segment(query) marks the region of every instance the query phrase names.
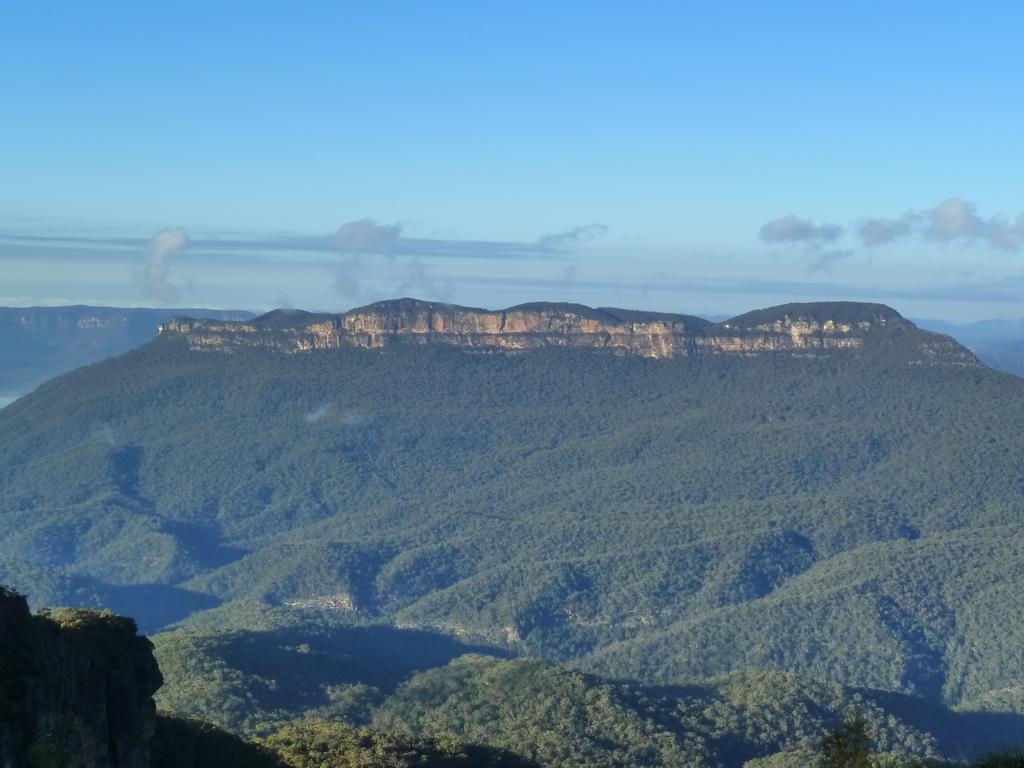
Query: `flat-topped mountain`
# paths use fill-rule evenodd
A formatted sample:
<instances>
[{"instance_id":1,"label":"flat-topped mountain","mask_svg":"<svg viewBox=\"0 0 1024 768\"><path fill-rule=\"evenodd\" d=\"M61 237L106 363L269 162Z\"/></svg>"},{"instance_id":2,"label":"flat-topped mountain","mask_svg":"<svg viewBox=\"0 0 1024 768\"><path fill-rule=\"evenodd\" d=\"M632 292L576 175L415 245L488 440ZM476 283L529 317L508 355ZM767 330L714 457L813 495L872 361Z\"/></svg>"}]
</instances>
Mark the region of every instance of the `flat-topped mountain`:
<instances>
[{"instance_id":1,"label":"flat-topped mountain","mask_svg":"<svg viewBox=\"0 0 1024 768\"><path fill-rule=\"evenodd\" d=\"M874 344L900 344L916 362L976 365L975 357L948 337L922 331L891 308L882 305L845 302L793 304L751 312L718 324L694 316L557 303L528 303L496 311L406 298L379 302L338 315L278 310L246 322L226 322L177 318L160 327L161 336L182 338L191 349L229 351L242 347L263 347L292 353L347 347L378 349L401 343L448 345L470 350L516 352L547 347L601 350L623 356L671 358L708 352L745 355L778 352L816 355Z\"/></svg>"}]
</instances>

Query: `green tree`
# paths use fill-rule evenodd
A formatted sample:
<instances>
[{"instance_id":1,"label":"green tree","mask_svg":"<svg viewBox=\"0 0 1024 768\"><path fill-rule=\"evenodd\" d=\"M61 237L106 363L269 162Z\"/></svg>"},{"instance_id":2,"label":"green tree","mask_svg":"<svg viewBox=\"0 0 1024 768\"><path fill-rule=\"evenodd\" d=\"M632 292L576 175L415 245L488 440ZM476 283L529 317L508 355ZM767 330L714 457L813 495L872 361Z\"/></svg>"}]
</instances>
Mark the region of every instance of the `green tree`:
<instances>
[{"instance_id":1,"label":"green tree","mask_svg":"<svg viewBox=\"0 0 1024 768\"><path fill-rule=\"evenodd\" d=\"M876 765L871 749L871 736L869 724L860 709L856 708L850 711L842 724L828 733L822 741L820 757L817 764L819 768L872 768Z\"/></svg>"}]
</instances>

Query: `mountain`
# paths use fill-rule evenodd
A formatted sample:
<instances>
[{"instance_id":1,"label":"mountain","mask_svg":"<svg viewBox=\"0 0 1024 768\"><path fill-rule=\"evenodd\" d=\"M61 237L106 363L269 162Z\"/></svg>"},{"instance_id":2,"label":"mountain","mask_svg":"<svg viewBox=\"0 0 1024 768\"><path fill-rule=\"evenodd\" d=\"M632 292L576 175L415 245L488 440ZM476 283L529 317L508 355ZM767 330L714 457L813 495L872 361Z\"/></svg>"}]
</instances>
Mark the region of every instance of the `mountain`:
<instances>
[{"instance_id":1,"label":"mountain","mask_svg":"<svg viewBox=\"0 0 1024 768\"><path fill-rule=\"evenodd\" d=\"M479 352L518 352L547 348L600 350L618 355L660 359L711 353L751 355L769 352L821 354L840 349L858 349L865 345L899 345L920 363L933 357L950 364L976 365L975 359L947 337L923 334L893 310L882 305L847 303L784 306L748 313L718 324L691 316L607 308L593 309L575 304L533 303L492 311L401 298L355 309L341 315L318 315L292 310L272 312L245 323L215 322L175 319L160 327L160 333L181 339L190 350L231 352L247 348L292 352L349 348L378 349L403 345L448 346Z\"/></svg>"},{"instance_id":2,"label":"mountain","mask_svg":"<svg viewBox=\"0 0 1024 768\"><path fill-rule=\"evenodd\" d=\"M924 328L951 336L971 350L982 362L995 369L1020 376L1024 376L1024 321L994 320L980 321L967 324L958 324L935 320L920 320L916 322Z\"/></svg>"},{"instance_id":3,"label":"mountain","mask_svg":"<svg viewBox=\"0 0 1024 768\"><path fill-rule=\"evenodd\" d=\"M1024 336L1016 339L1004 341L995 340L974 345L972 350L986 365L1005 372L1024 377Z\"/></svg>"},{"instance_id":4,"label":"mountain","mask_svg":"<svg viewBox=\"0 0 1024 768\"><path fill-rule=\"evenodd\" d=\"M992 371L948 337L920 330L889 307L846 303L785 305L714 323L684 316L537 303L495 312L399 299L333 316L280 311L244 322L170 320L153 342L114 359L61 376L0 412L0 579L27 591L33 602L106 605L135 614L146 631L186 626L212 632L374 625L427 633L652 686L687 685L754 671L787 671L829 683L921 697L927 703L1020 712L1024 698L1024 624L1018 621L1024 485L1016 457L1024 451L1024 381Z\"/></svg>"},{"instance_id":5,"label":"mountain","mask_svg":"<svg viewBox=\"0 0 1024 768\"><path fill-rule=\"evenodd\" d=\"M251 313L233 310L117 308L78 306L58 307L0 308L0 406L32 389L44 381L74 368L115 356L151 340L160 324L177 315L187 314L194 317L239 320L251 318Z\"/></svg>"}]
</instances>

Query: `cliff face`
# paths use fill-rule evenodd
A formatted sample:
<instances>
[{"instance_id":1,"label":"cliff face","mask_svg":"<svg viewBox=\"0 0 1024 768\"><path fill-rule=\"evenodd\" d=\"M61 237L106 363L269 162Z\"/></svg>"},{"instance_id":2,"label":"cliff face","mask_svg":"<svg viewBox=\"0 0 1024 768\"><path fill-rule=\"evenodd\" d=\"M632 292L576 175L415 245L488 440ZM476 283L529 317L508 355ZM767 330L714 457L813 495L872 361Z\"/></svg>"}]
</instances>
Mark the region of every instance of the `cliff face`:
<instances>
[{"instance_id":1,"label":"cliff face","mask_svg":"<svg viewBox=\"0 0 1024 768\"><path fill-rule=\"evenodd\" d=\"M494 311L405 299L381 302L339 315L318 315L293 311L276 311L247 322L216 322L177 318L160 327L162 337L183 339L190 349L228 352L245 347L259 347L292 353L351 347L379 350L395 344L431 344L452 346L479 352L515 352L554 347L597 350L623 356L669 358L706 353L748 355L778 352L809 356L825 355L837 350L854 350L876 343L909 343L917 362L978 365L974 357L950 338L921 331L893 310L881 305L847 303L795 304L749 313L718 324L690 316L563 304L530 304Z\"/></svg>"},{"instance_id":2,"label":"cliff face","mask_svg":"<svg viewBox=\"0 0 1024 768\"><path fill-rule=\"evenodd\" d=\"M70 608L52 616L32 616L23 597L0 587L0 768L41 768L75 766L82 768L149 768L149 740L155 729L155 708L152 696L163 682L148 640L138 635L133 621L110 614Z\"/></svg>"}]
</instances>

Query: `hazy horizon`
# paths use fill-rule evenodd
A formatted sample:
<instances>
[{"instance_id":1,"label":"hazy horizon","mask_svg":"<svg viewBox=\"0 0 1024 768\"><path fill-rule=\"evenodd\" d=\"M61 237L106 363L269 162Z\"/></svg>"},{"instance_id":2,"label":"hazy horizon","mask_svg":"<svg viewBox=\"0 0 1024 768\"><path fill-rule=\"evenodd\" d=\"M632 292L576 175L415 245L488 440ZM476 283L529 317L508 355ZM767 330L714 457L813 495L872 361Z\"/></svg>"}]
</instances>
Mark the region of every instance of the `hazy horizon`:
<instances>
[{"instance_id":1,"label":"hazy horizon","mask_svg":"<svg viewBox=\"0 0 1024 768\"><path fill-rule=\"evenodd\" d=\"M1014 98L1017 4L929 5L929 13L879 4L845 8L795 2L779 5L664 6L660 4L481 7L472 4L268 7L246 14L187 3L173 7L66 7L58 15L30 5L11 10L0 38L6 78L0 92L13 114L0 127L0 168L13 183L0 190L0 305L67 304L343 309L402 294L492 308L541 299L720 315L791 301L848 299L889 303L905 315L959 321L1024 317L1024 206L1005 147L1015 147L1024 109Z\"/></svg>"}]
</instances>

